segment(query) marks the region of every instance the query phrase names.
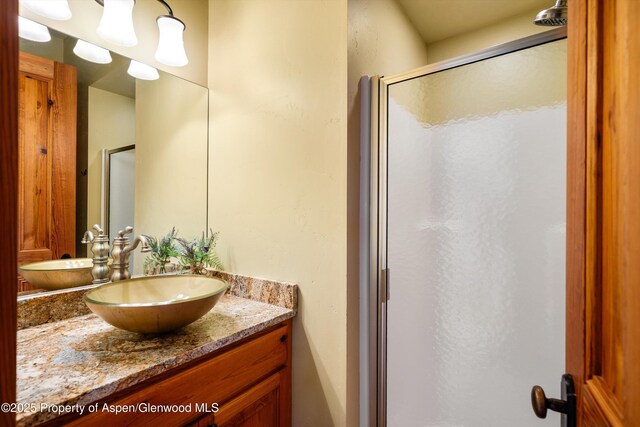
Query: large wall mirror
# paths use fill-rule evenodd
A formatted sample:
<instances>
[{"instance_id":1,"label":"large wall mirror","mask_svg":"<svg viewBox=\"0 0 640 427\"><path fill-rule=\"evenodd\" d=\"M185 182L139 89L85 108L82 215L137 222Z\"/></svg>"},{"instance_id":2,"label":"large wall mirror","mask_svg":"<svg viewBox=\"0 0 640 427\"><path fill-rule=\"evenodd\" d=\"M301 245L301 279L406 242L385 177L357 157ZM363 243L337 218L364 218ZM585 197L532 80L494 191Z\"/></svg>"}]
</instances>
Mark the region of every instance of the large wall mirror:
<instances>
[{"instance_id":1,"label":"large wall mirror","mask_svg":"<svg viewBox=\"0 0 640 427\"><path fill-rule=\"evenodd\" d=\"M207 229L208 88L159 70L152 81L128 75L131 60L110 51L111 62L102 64L89 61L78 56L78 39L50 29L51 41L37 42L20 38L19 117L20 136L19 265L52 259L92 257L88 247L80 242L84 233L97 223L108 229L111 238L125 225L133 226L135 234L164 235L174 226L184 235L198 235ZM18 291L23 294L41 291L22 278ZM142 257L139 252L132 263L134 274L141 272Z\"/></svg>"}]
</instances>

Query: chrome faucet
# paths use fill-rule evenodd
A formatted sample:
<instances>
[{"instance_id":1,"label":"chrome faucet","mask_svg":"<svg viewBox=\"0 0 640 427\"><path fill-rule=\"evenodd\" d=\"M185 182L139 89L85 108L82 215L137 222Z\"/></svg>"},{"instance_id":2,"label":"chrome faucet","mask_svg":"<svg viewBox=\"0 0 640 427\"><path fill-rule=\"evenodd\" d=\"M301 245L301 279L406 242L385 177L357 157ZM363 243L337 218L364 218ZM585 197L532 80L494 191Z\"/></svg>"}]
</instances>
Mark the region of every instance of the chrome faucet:
<instances>
[{"instance_id":1,"label":"chrome faucet","mask_svg":"<svg viewBox=\"0 0 640 427\"><path fill-rule=\"evenodd\" d=\"M141 252L149 252L151 249L148 239L142 235L135 237L132 244L129 244L129 238L124 234L130 234L134 229L129 226L122 230L118 231L118 236L114 238L113 244L112 255L113 260L111 268L111 281L115 282L116 281L127 279L131 277L129 270L129 261L130 253L142 242Z\"/></svg>"},{"instance_id":2,"label":"chrome faucet","mask_svg":"<svg viewBox=\"0 0 640 427\"><path fill-rule=\"evenodd\" d=\"M92 275L93 277L92 284L101 284L109 281L109 271L108 262L110 246L109 245L109 237L105 234L103 229L97 224L92 227L98 234L96 237L90 230L85 232L81 243L86 244L91 244L91 251L93 255L93 262Z\"/></svg>"}]
</instances>

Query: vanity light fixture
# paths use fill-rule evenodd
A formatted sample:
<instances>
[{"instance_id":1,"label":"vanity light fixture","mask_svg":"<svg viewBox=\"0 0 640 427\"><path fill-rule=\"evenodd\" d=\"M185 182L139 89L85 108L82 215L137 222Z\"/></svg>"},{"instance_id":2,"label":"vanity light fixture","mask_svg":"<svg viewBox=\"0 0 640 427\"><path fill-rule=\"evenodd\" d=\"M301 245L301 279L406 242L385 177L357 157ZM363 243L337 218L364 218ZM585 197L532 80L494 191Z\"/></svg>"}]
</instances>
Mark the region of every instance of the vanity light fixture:
<instances>
[{"instance_id":1,"label":"vanity light fixture","mask_svg":"<svg viewBox=\"0 0 640 427\"><path fill-rule=\"evenodd\" d=\"M159 32L159 41L155 56L156 60L163 64L176 67L185 66L189 63L184 47L183 34L186 27L185 23L174 16L171 7L163 0L156 0L167 8L168 15L164 15L158 16L157 21Z\"/></svg>"},{"instance_id":2,"label":"vanity light fixture","mask_svg":"<svg viewBox=\"0 0 640 427\"><path fill-rule=\"evenodd\" d=\"M77 56L88 61L100 64L106 64L111 62L112 60L109 50L103 48L90 43L80 39L78 39L73 51Z\"/></svg>"},{"instance_id":3,"label":"vanity light fixture","mask_svg":"<svg viewBox=\"0 0 640 427\"><path fill-rule=\"evenodd\" d=\"M47 27L43 25L30 20L19 15L19 35L21 38L37 42L47 42L51 40L51 36Z\"/></svg>"},{"instance_id":4,"label":"vanity light fixture","mask_svg":"<svg viewBox=\"0 0 640 427\"><path fill-rule=\"evenodd\" d=\"M20 4L29 10L44 17L56 20L69 20L72 16L72 14L67 0L21 0Z\"/></svg>"},{"instance_id":5,"label":"vanity light fixture","mask_svg":"<svg viewBox=\"0 0 640 427\"><path fill-rule=\"evenodd\" d=\"M159 74L156 68L147 65L137 61L131 60L127 73L133 77L138 79L147 80L155 80L159 79Z\"/></svg>"},{"instance_id":6,"label":"vanity light fixture","mask_svg":"<svg viewBox=\"0 0 640 427\"><path fill-rule=\"evenodd\" d=\"M133 8L135 4L135 0L94 0L98 3L103 6L104 10L97 31L98 35L103 39L109 42L126 47L130 47L134 46L138 43L133 23Z\"/></svg>"}]
</instances>

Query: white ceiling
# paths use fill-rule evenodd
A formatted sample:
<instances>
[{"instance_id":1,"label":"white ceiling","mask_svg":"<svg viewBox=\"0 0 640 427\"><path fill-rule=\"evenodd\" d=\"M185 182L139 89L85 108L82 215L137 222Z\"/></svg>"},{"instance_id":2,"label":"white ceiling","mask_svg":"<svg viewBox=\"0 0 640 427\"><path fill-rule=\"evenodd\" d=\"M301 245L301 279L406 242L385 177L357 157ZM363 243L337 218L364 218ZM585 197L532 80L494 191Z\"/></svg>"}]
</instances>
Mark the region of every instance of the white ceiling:
<instances>
[{"instance_id":1,"label":"white ceiling","mask_svg":"<svg viewBox=\"0 0 640 427\"><path fill-rule=\"evenodd\" d=\"M555 0L396 0L401 6L412 23L427 44L497 23L503 20L525 12L532 11L531 19L533 20L537 11L551 7L555 4Z\"/></svg>"}]
</instances>

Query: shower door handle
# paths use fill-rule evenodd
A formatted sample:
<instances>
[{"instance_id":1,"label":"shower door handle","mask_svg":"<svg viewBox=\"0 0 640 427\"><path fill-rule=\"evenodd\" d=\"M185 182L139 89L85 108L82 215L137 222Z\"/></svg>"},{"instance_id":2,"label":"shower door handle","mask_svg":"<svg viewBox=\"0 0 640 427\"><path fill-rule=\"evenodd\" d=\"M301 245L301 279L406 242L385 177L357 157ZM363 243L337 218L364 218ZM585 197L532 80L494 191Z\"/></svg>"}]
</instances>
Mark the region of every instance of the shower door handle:
<instances>
[{"instance_id":1,"label":"shower door handle","mask_svg":"<svg viewBox=\"0 0 640 427\"><path fill-rule=\"evenodd\" d=\"M573 380L571 374L564 374L561 381L562 395L562 399L547 398L542 387L536 385L532 388L531 395L531 399L534 412L539 418L546 418L548 408L549 410L562 413L561 420L562 427L576 427L576 395Z\"/></svg>"},{"instance_id":2,"label":"shower door handle","mask_svg":"<svg viewBox=\"0 0 640 427\"><path fill-rule=\"evenodd\" d=\"M381 278L380 295L380 299L381 303L386 303L390 299L389 280L390 275L388 267L385 269L381 270Z\"/></svg>"}]
</instances>

